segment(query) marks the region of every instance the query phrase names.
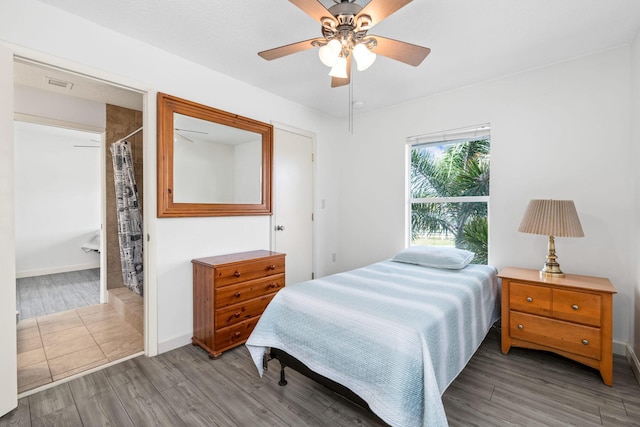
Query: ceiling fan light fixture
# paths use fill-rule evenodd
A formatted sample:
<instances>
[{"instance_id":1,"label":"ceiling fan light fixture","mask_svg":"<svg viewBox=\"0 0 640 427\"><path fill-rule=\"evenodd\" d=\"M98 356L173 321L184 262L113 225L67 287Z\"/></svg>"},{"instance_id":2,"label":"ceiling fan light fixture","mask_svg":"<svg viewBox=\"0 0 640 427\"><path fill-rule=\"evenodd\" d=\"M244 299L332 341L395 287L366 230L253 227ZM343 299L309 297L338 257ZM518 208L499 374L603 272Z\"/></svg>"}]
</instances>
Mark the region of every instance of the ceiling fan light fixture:
<instances>
[{"instance_id":1,"label":"ceiling fan light fixture","mask_svg":"<svg viewBox=\"0 0 640 427\"><path fill-rule=\"evenodd\" d=\"M347 61L345 57L339 56L335 64L329 73L330 76L338 78L344 78L344 79L348 78L347 71Z\"/></svg>"},{"instance_id":2,"label":"ceiling fan light fixture","mask_svg":"<svg viewBox=\"0 0 640 427\"><path fill-rule=\"evenodd\" d=\"M322 46L319 50L319 57L323 64L329 67L333 67L338 61L342 46L340 42L336 39L331 39L326 45Z\"/></svg>"},{"instance_id":3,"label":"ceiling fan light fixture","mask_svg":"<svg viewBox=\"0 0 640 427\"><path fill-rule=\"evenodd\" d=\"M369 68L374 62L376 58L376 54L370 51L368 47L365 44L359 43L353 48L353 56L356 61L358 71L363 71Z\"/></svg>"},{"instance_id":4,"label":"ceiling fan light fixture","mask_svg":"<svg viewBox=\"0 0 640 427\"><path fill-rule=\"evenodd\" d=\"M358 71L369 69L378 54L416 67L424 60L431 50L428 48L376 35L367 35L370 29L412 1L406 0L289 0L296 6L320 24L322 36L259 52L258 55L267 60L272 60L312 48L319 48L319 57L326 66L331 67L331 87L350 85L351 61L350 55L354 56ZM331 2L336 3L329 7L324 5Z\"/></svg>"}]
</instances>

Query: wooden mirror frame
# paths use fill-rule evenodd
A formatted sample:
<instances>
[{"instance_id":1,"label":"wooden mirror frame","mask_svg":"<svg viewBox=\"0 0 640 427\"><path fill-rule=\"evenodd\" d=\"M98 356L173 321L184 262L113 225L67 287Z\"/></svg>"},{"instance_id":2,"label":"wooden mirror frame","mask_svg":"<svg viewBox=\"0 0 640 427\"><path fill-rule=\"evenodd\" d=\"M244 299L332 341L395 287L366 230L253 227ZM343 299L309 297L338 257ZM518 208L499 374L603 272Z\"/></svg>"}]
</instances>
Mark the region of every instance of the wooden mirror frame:
<instances>
[{"instance_id":1,"label":"wooden mirror frame","mask_svg":"<svg viewBox=\"0 0 640 427\"><path fill-rule=\"evenodd\" d=\"M157 216L161 218L166 217L197 217L220 216L266 215L272 215L271 200L273 144L273 125L261 122L159 92L157 99L158 106L157 185ZM262 135L262 186L261 203L251 204L216 203L174 203L173 199L174 177L174 112L199 119L256 133Z\"/></svg>"}]
</instances>

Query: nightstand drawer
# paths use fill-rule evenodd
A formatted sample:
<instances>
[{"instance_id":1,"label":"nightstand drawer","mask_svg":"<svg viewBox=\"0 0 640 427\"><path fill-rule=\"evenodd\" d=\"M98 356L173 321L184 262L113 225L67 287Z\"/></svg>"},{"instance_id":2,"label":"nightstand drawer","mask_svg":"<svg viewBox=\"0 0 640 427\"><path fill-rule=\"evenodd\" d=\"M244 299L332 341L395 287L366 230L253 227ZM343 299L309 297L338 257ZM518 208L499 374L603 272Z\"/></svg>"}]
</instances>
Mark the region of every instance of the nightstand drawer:
<instances>
[{"instance_id":1,"label":"nightstand drawer","mask_svg":"<svg viewBox=\"0 0 640 427\"><path fill-rule=\"evenodd\" d=\"M600 329L586 326L578 325L562 321L512 311L510 314L510 323L509 328L511 337L542 345L548 346L560 350L600 360L601 350L601 338Z\"/></svg>"},{"instance_id":2,"label":"nightstand drawer","mask_svg":"<svg viewBox=\"0 0 640 427\"><path fill-rule=\"evenodd\" d=\"M559 319L600 327L601 325L601 299L600 295L581 292L553 289L553 317Z\"/></svg>"},{"instance_id":3,"label":"nightstand drawer","mask_svg":"<svg viewBox=\"0 0 640 427\"><path fill-rule=\"evenodd\" d=\"M536 286L515 282L511 282L510 287L510 309L528 313L544 315L552 315L552 293L550 288Z\"/></svg>"}]
</instances>

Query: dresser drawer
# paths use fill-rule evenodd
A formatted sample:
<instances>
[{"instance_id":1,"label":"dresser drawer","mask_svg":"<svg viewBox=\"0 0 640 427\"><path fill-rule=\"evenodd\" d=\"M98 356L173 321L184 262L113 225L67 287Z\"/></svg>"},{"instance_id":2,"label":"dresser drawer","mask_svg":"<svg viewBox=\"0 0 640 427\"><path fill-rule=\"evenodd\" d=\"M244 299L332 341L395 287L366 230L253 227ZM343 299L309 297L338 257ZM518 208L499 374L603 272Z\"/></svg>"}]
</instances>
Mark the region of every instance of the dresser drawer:
<instances>
[{"instance_id":1,"label":"dresser drawer","mask_svg":"<svg viewBox=\"0 0 640 427\"><path fill-rule=\"evenodd\" d=\"M599 360L601 356L601 333L600 329L528 314L511 311L509 329L511 337L561 350Z\"/></svg>"},{"instance_id":2,"label":"dresser drawer","mask_svg":"<svg viewBox=\"0 0 640 427\"><path fill-rule=\"evenodd\" d=\"M240 344L245 343L260 318L256 317L242 322L229 327L218 330L215 333L215 338L216 348L220 351L222 351Z\"/></svg>"},{"instance_id":3,"label":"dresser drawer","mask_svg":"<svg viewBox=\"0 0 640 427\"><path fill-rule=\"evenodd\" d=\"M215 307L221 308L274 292L278 291L285 286L285 276L282 274L267 277L262 279L258 279L238 284L229 285L216 290L215 295Z\"/></svg>"},{"instance_id":4,"label":"dresser drawer","mask_svg":"<svg viewBox=\"0 0 640 427\"><path fill-rule=\"evenodd\" d=\"M515 282L510 282L510 307L511 309L528 313L544 315L552 315L552 289L540 286L536 286Z\"/></svg>"},{"instance_id":5,"label":"dresser drawer","mask_svg":"<svg viewBox=\"0 0 640 427\"><path fill-rule=\"evenodd\" d=\"M234 305L221 309L215 310L215 321L216 329L224 328L243 321L260 316L268 304L275 295L275 292L267 295L249 300L245 302Z\"/></svg>"},{"instance_id":6,"label":"dresser drawer","mask_svg":"<svg viewBox=\"0 0 640 427\"><path fill-rule=\"evenodd\" d=\"M193 312L194 334L191 342L206 350L211 358L219 358L222 352L245 342L268 304L278 291L285 286L285 254L266 250L251 251L193 259Z\"/></svg>"},{"instance_id":7,"label":"dresser drawer","mask_svg":"<svg viewBox=\"0 0 640 427\"><path fill-rule=\"evenodd\" d=\"M600 327L601 325L601 296L597 294L592 294L580 292L555 289L553 291L553 317L559 319Z\"/></svg>"},{"instance_id":8,"label":"dresser drawer","mask_svg":"<svg viewBox=\"0 0 640 427\"><path fill-rule=\"evenodd\" d=\"M222 266L216 267L214 271L215 283L216 288L260 278L271 275L282 274L285 272L285 263L284 256L275 257L253 260L255 261L226 266Z\"/></svg>"}]
</instances>

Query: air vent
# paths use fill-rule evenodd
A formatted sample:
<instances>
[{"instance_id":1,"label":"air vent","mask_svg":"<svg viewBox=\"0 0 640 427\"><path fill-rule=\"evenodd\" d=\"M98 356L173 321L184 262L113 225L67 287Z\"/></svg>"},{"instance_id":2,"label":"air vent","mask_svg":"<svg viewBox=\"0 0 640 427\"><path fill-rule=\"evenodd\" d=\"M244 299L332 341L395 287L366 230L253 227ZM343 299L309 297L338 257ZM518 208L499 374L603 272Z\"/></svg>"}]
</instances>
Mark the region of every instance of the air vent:
<instances>
[{"instance_id":1,"label":"air vent","mask_svg":"<svg viewBox=\"0 0 640 427\"><path fill-rule=\"evenodd\" d=\"M73 86L73 83L49 77L45 77L44 79L47 84L71 90Z\"/></svg>"}]
</instances>

